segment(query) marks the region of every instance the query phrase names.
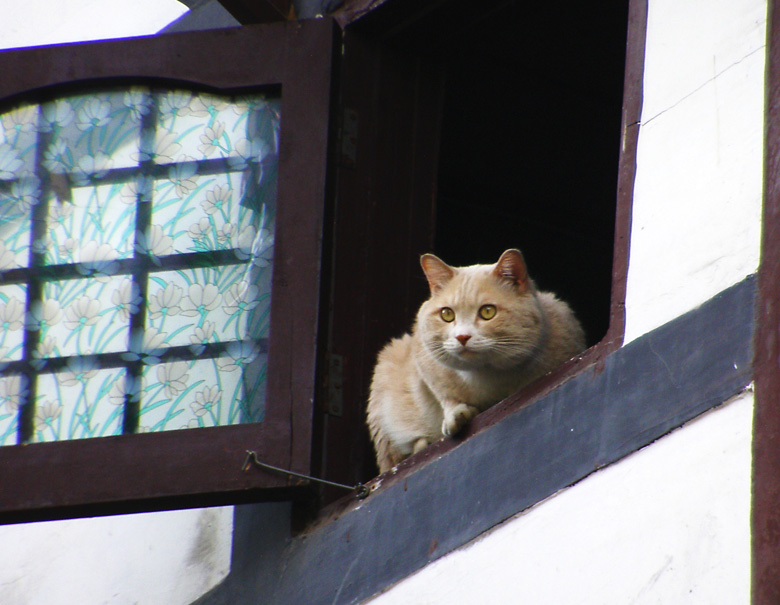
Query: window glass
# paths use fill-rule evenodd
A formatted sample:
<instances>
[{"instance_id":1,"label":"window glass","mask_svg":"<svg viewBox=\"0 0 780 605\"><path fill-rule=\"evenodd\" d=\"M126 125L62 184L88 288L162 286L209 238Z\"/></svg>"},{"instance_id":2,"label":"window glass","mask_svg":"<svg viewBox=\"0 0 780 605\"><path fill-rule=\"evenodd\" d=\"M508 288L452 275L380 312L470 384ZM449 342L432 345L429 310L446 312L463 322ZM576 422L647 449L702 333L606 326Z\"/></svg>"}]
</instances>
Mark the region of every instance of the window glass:
<instances>
[{"instance_id":1,"label":"window glass","mask_svg":"<svg viewBox=\"0 0 780 605\"><path fill-rule=\"evenodd\" d=\"M269 328L280 99L259 94L233 97L186 91L132 87L68 96L16 107L0 114L0 445L254 422L263 420L267 340Z\"/></svg>"}]
</instances>

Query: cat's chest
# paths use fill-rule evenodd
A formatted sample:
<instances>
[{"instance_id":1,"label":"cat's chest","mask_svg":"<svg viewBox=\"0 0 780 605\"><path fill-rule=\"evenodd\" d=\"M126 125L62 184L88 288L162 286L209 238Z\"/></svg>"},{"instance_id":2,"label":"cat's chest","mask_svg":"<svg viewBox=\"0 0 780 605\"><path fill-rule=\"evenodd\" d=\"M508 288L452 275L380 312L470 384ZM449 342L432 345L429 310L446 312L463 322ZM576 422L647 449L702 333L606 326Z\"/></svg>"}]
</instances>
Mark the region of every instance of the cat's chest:
<instances>
[{"instance_id":1,"label":"cat's chest","mask_svg":"<svg viewBox=\"0 0 780 605\"><path fill-rule=\"evenodd\" d=\"M473 404L491 404L507 396L516 390L518 379L517 374L488 370L454 370L455 375L462 386L463 390L464 400L469 400Z\"/></svg>"}]
</instances>

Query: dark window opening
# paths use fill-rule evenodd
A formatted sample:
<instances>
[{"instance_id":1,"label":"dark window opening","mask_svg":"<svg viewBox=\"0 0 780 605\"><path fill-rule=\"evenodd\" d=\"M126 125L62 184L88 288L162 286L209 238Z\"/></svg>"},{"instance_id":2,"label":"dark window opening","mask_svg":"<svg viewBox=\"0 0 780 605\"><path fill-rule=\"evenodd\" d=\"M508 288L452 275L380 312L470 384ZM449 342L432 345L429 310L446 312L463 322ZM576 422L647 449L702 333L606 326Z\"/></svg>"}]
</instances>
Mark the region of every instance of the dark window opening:
<instances>
[{"instance_id":1,"label":"dark window opening","mask_svg":"<svg viewBox=\"0 0 780 605\"><path fill-rule=\"evenodd\" d=\"M584 325L590 346L601 340L607 331L609 320L628 2L601 5L564 2L551 4L513 3L498 9L462 35L445 54L446 71L434 249L451 264L492 263L508 246L521 249L539 288L554 291L573 306Z\"/></svg>"},{"instance_id":2,"label":"dark window opening","mask_svg":"<svg viewBox=\"0 0 780 605\"><path fill-rule=\"evenodd\" d=\"M359 2L351 3L345 18L361 17L346 24L340 105L341 119L330 340L327 363L338 359L338 393L328 393L324 419L321 475L351 484L375 476L374 453L364 425L365 404L376 354L389 339L409 330L416 312L429 292L418 262L420 254L432 251L452 265L496 262L503 249L520 248L539 289L552 291L571 304L584 326L589 345L622 339L620 276L625 268L625 251L615 251L616 224L625 231L630 213L630 187L625 189L623 217L619 222L618 189L629 1L597 7L569 1L546 5L494 1L475 4L457 0L420 5L407 0L389 0L362 16ZM633 179L632 168L626 168L622 178Z\"/></svg>"}]
</instances>

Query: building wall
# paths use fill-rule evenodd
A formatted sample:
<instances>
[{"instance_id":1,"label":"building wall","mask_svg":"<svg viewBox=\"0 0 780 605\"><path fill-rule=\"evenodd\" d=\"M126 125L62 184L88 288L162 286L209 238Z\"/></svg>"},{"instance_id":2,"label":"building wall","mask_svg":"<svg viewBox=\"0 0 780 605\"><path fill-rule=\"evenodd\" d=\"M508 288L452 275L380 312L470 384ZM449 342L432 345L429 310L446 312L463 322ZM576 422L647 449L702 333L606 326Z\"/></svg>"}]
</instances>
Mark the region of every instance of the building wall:
<instances>
[{"instance_id":1,"label":"building wall","mask_svg":"<svg viewBox=\"0 0 780 605\"><path fill-rule=\"evenodd\" d=\"M374 600L379 603L436 603L500 601L604 603L647 602L736 603L749 601L750 432L753 400L749 391L624 460L593 475L501 525L470 544L437 560ZM628 284L626 342L631 341L691 309L758 268L762 172L763 90L766 0L649 0L645 95L639 146ZM223 508L0 527L0 583L6 603L190 603L229 574L233 509Z\"/></svg>"},{"instance_id":2,"label":"building wall","mask_svg":"<svg viewBox=\"0 0 780 605\"><path fill-rule=\"evenodd\" d=\"M97 40L153 34L188 11L186 6L176 0L140 0L133 2L118 0L30 0L26 2L6 2L3 6L3 18L0 22L0 49L16 48L92 40Z\"/></svg>"},{"instance_id":3,"label":"building wall","mask_svg":"<svg viewBox=\"0 0 780 605\"><path fill-rule=\"evenodd\" d=\"M750 598L750 483L753 396L748 391L634 454L546 500L461 549L439 559L370 602L380 605L395 603L459 603L494 602L563 603L748 603ZM649 0L643 108L638 147L626 306L626 344L691 309L757 271L760 255L763 141L766 2L762 0Z\"/></svg>"},{"instance_id":4,"label":"building wall","mask_svg":"<svg viewBox=\"0 0 780 605\"><path fill-rule=\"evenodd\" d=\"M72 605L76 603L123 605L139 604L184 605L190 603L221 581L229 573L232 526L232 507L73 520L0 527L0 602L9 605Z\"/></svg>"},{"instance_id":5,"label":"building wall","mask_svg":"<svg viewBox=\"0 0 780 605\"><path fill-rule=\"evenodd\" d=\"M643 104L637 159L626 305L626 343L691 309L758 269L762 184L766 0L649 0Z\"/></svg>"}]
</instances>

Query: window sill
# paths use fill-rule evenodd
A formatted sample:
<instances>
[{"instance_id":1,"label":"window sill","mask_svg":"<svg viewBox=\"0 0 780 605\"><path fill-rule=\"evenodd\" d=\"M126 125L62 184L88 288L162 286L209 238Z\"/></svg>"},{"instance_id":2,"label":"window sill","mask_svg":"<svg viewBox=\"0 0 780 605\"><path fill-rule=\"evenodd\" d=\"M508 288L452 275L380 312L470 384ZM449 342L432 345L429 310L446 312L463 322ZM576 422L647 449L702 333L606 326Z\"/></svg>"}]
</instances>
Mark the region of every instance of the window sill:
<instances>
[{"instance_id":1,"label":"window sill","mask_svg":"<svg viewBox=\"0 0 780 605\"><path fill-rule=\"evenodd\" d=\"M751 276L695 310L620 348L608 338L528 387L477 416L458 439L443 439L368 482L371 493L364 501L349 495L324 508L304 532L309 537L325 526L338 532L333 523L362 527L361 516L395 516L398 507L419 520L430 515L427 522L447 536L465 531L461 544L493 526L650 443L743 390L752 381L752 344L755 277ZM413 541L421 524L402 523L403 529L386 521ZM435 548L429 555L432 559L445 553ZM468 521L476 514L480 523L473 525ZM484 501L490 502L490 511L480 506ZM388 536L385 540L404 540Z\"/></svg>"}]
</instances>

